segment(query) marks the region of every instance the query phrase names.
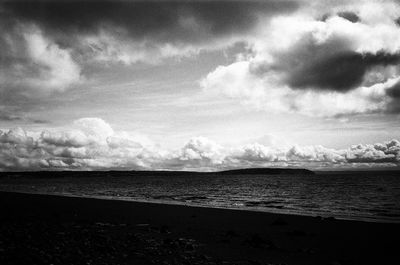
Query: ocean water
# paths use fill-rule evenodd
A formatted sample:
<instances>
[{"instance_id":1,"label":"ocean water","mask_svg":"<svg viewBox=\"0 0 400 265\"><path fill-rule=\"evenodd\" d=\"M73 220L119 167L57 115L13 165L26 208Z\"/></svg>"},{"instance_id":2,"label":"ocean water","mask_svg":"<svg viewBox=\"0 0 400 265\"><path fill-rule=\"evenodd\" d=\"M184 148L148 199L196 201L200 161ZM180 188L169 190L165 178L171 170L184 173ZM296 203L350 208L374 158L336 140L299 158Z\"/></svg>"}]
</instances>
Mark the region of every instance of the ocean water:
<instances>
[{"instance_id":1,"label":"ocean water","mask_svg":"<svg viewBox=\"0 0 400 265\"><path fill-rule=\"evenodd\" d=\"M400 223L400 172L386 172L344 172L327 173L312 175L225 175L221 176L201 175L163 176L143 176L133 175L129 172L71 172L59 174L37 173L32 174L4 173L0 174L0 190L52 194L59 194L73 196L99 197L103 198L181 204L189 205L285 213L338 218L345 219Z\"/></svg>"}]
</instances>

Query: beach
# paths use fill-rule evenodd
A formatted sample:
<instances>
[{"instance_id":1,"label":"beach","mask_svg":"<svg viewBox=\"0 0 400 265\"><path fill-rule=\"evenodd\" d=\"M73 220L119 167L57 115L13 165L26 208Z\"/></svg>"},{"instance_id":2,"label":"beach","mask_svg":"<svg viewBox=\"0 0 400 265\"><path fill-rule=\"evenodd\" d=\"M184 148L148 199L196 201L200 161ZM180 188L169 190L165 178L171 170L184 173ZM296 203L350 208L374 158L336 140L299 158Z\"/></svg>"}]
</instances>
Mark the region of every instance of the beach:
<instances>
[{"instance_id":1,"label":"beach","mask_svg":"<svg viewBox=\"0 0 400 265\"><path fill-rule=\"evenodd\" d=\"M290 215L253 211L210 208L179 205L48 195L0 192L0 264L201 264L369 264L388 264L399 259L400 224L341 220L311 216Z\"/></svg>"}]
</instances>

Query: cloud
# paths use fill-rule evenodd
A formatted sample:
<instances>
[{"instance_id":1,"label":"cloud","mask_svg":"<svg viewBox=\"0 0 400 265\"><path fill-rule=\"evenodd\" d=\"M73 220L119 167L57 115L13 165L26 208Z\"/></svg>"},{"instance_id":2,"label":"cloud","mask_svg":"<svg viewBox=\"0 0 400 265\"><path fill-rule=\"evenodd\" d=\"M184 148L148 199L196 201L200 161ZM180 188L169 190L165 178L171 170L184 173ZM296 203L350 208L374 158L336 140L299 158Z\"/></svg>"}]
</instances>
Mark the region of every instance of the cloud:
<instances>
[{"instance_id":1,"label":"cloud","mask_svg":"<svg viewBox=\"0 0 400 265\"><path fill-rule=\"evenodd\" d=\"M346 158L348 162L366 163L375 162L400 162L400 142L397 140L393 140L383 144L365 145L361 145L361 144L353 146L346 152Z\"/></svg>"},{"instance_id":2,"label":"cloud","mask_svg":"<svg viewBox=\"0 0 400 265\"><path fill-rule=\"evenodd\" d=\"M326 53L331 49L323 50L324 55L320 58L319 49L307 47L308 50L313 51L314 56L309 56L309 60L304 60L303 64L293 67L296 64L291 64L293 68L288 67L289 76L287 82L291 88L306 88L325 90L331 90L341 92L345 92L358 87L363 83L365 74L369 70L375 66L383 66L396 65L400 62L400 58L399 54L387 54L380 52L373 54L367 53L363 54L351 51L335 54L330 57L326 57ZM297 58L292 58L294 63Z\"/></svg>"},{"instance_id":3,"label":"cloud","mask_svg":"<svg viewBox=\"0 0 400 265\"><path fill-rule=\"evenodd\" d=\"M13 123L11 122L24 122L43 123L49 123L49 121L41 119L38 119L26 114L21 114L19 108L15 108L6 106L1 106L0 104L0 121Z\"/></svg>"},{"instance_id":4,"label":"cloud","mask_svg":"<svg viewBox=\"0 0 400 265\"><path fill-rule=\"evenodd\" d=\"M265 1L116 1L104 0L102 1L44 1L26 2L12 1L3 4L4 12L15 19L36 25L42 29L62 46L74 49L85 57L93 57L99 60L110 61L119 61L130 64L139 61L153 62L161 57L182 56L196 52L200 49L217 47L221 41L226 44L232 44L230 39L243 38L243 34L247 35L257 24L260 16L267 17L277 14L290 12L298 8L298 4L294 1L277 1L273 0Z\"/></svg>"},{"instance_id":5,"label":"cloud","mask_svg":"<svg viewBox=\"0 0 400 265\"><path fill-rule=\"evenodd\" d=\"M93 1L58 1L41 0L37 1L0 1L0 44L1 48L0 53L0 103L9 106L25 106L25 112L28 104L36 104L52 93L60 93L68 89L82 85L90 76L91 70L117 63L128 65L140 62L153 64L158 63L167 58L180 58L195 55L204 50L222 49L244 40L253 33L261 18L266 18L288 13L297 9L299 4L294 1L174 1L113 1L109 0Z\"/></svg>"},{"instance_id":6,"label":"cloud","mask_svg":"<svg viewBox=\"0 0 400 265\"><path fill-rule=\"evenodd\" d=\"M250 40L248 52L238 56L238 61L226 66L220 66L206 76L200 83L206 91L213 91L239 99L245 104L272 112L296 112L311 116L331 116L383 112L393 112L392 100L386 91L400 76L400 29L395 21L400 15L400 6L395 2L360 1L359 3L342 4L330 7L333 13L320 19L325 10L302 8L297 12L286 15L279 15L273 18L260 29L258 36Z\"/></svg>"},{"instance_id":7,"label":"cloud","mask_svg":"<svg viewBox=\"0 0 400 265\"><path fill-rule=\"evenodd\" d=\"M62 92L83 82L90 67L105 64L121 63L127 65L139 62L159 63L166 58L180 58L197 54L201 51L227 48L238 42L244 42L248 50L238 55L238 61L230 65L218 67L201 82L205 90L218 92L236 98L247 105L273 112L295 112L312 116L335 116L382 112L387 113L397 113L396 101L386 91L399 77L400 28L396 22L400 15L400 7L396 1L336 1L322 4L318 1L227 1L44 1L6 1L0 3L0 29L3 33L0 37L0 68L0 103L9 106L27 106L26 102L37 102L50 93Z\"/></svg>"},{"instance_id":8,"label":"cloud","mask_svg":"<svg viewBox=\"0 0 400 265\"><path fill-rule=\"evenodd\" d=\"M224 161L226 154L224 148L220 145L204 137L194 137L187 142L180 150L173 152L167 156L165 160L160 163L163 168L178 169L195 170L199 168L209 170L215 169L221 167Z\"/></svg>"},{"instance_id":9,"label":"cloud","mask_svg":"<svg viewBox=\"0 0 400 265\"><path fill-rule=\"evenodd\" d=\"M223 146L203 137L195 137L191 139L178 150L166 150L155 144L145 136L114 131L108 123L98 118L83 118L74 122L74 129L58 131L27 132L21 128L11 129L7 131L0 131L0 171L17 170L104 170L112 169L129 170L133 169L148 170L160 169L179 170L195 170L206 171L248 167L264 167L291 166L313 168L332 168L336 167L347 168L359 165L372 167L381 165L390 166L400 166L400 141L392 140L384 143L357 145L344 149L337 150L319 146L300 146L286 143L280 144L274 140L274 145L268 144L254 143L241 146Z\"/></svg>"},{"instance_id":10,"label":"cloud","mask_svg":"<svg viewBox=\"0 0 400 265\"><path fill-rule=\"evenodd\" d=\"M20 116L13 114L5 112L0 111L0 121L15 121L22 120L22 118Z\"/></svg>"},{"instance_id":11,"label":"cloud","mask_svg":"<svg viewBox=\"0 0 400 265\"><path fill-rule=\"evenodd\" d=\"M309 116L324 117L328 117L353 114L388 112L393 101L387 94L387 90L400 80L400 78L390 79L383 83L379 83L369 86L362 86L345 93L334 91L326 91L293 89L286 85L281 85L274 75L268 75L260 78L251 74L251 66L249 61L240 61L227 66L221 66L210 73L201 81L201 85L207 93L226 96L239 99L244 105L271 113L279 113L283 112L292 113L298 113Z\"/></svg>"},{"instance_id":12,"label":"cloud","mask_svg":"<svg viewBox=\"0 0 400 265\"><path fill-rule=\"evenodd\" d=\"M2 48L0 52L0 66L2 70L0 72L0 90L1 96L0 103L7 105L19 105L30 98L40 98L51 93L63 91L81 80L81 68L73 59L70 50L61 47L53 41L45 36L39 28L31 25L1 23L0 30L2 34L0 37L0 44ZM5 21L0 18L0 23Z\"/></svg>"},{"instance_id":13,"label":"cloud","mask_svg":"<svg viewBox=\"0 0 400 265\"><path fill-rule=\"evenodd\" d=\"M105 139L114 135L114 131L109 124L104 121L104 120L97 118L82 118L80 119L75 121L74 124L81 131L87 136L92 137L97 141L100 142Z\"/></svg>"},{"instance_id":14,"label":"cloud","mask_svg":"<svg viewBox=\"0 0 400 265\"><path fill-rule=\"evenodd\" d=\"M400 113L400 82L398 82L393 85L394 86L389 87L386 91L387 96L391 99L389 104L388 107L388 111L394 113Z\"/></svg>"},{"instance_id":15,"label":"cloud","mask_svg":"<svg viewBox=\"0 0 400 265\"><path fill-rule=\"evenodd\" d=\"M190 42L207 41L204 37L210 37L248 31L257 23L258 15L271 15L290 12L298 8L298 4L294 1L168 1L119 1L104 0L100 1L45 1L23 2L15 1L3 3L3 8L12 16L18 19L38 24L48 31L55 32L66 32L72 35L96 32L101 28L113 28L134 38L141 39L149 39L164 42ZM193 26L198 26L199 31L193 32Z\"/></svg>"},{"instance_id":16,"label":"cloud","mask_svg":"<svg viewBox=\"0 0 400 265\"><path fill-rule=\"evenodd\" d=\"M152 148L148 141L143 141L143 143L135 142L135 138L122 133L115 133L109 124L98 118L83 118L74 122L75 128L65 131L43 131L39 134L31 132L27 132L20 128L12 129L5 132L0 132L0 167L4 170L76 169L89 170L87 169L112 168L144 168L147 164L147 153Z\"/></svg>"},{"instance_id":17,"label":"cloud","mask_svg":"<svg viewBox=\"0 0 400 265\"><path fill-rule=\"evenodd\" d=\"M343 12L338 12L337 14L338 16L348 20L353 23L356 23L360 21L360 17L355 13L350 11L341 11Z\"/></svg>"},{"instance_id":18,"label":"cloud","mask_svg":"<svg viewBox=\"0 0 400 265\"><path fill-rule=\"evenodd\" d=\"M248 166L253 167L281 165L286 166L299 166L313 168L313 167L322 168L331 168L338 167L347 168L355 166L358 164L373 166L373 164L382 164L395 166L399 166L400 160L400 142L397 140L392 140L384 143L370 144L363 145L361 144L352 146L346 149L342 149L338 150L324 147L319 145L315 146L303 146L293 145L289 147L269 147L257 143L247 145L236 150L228 155L224 160L229 161L238 167Z\"/></svg>"},{"instance_id":19,"label":"cloud","mask_svg":"<svg viewBox=\"0 0 400 265\"><path fill-rule=\"evenodd\" d=\"M20 115L17 113L13 113L10 111L6 110L4 111L0 109L0 121L8 122L12 123L13 122L32 122L38 124L43 124L50 123L50 121L42 119L38 119L24 115Z\"/></svg>"}]
</instances>

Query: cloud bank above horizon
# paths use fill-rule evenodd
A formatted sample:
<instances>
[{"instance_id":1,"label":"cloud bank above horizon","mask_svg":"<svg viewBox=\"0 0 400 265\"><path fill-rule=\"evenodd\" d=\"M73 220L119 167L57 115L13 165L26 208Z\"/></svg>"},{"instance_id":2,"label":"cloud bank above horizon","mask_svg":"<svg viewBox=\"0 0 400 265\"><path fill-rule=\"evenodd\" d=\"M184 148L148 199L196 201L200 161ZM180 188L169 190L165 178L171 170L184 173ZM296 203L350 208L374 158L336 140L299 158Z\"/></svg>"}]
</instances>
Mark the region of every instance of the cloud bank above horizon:
<instances>
[{"instance_id":1,"label":"cloud bank above horizon","mask_svg":"<svg viewBox=\"0 0 400 265\"><path fill-rule=\"evenodd\" d=\"M357 144L345 149L333 149L320 146L303 146L293 145L282 142L272 141L268 144L255 142L251 144L236 146L223 146L204 137L196 137L189 139L179 150L168 150L154 143L148 138L142 135L137 135L114 131L109 124L99 118L84 118L74 121L70 130L31 132L18 128L0 131L0 171L52 170L107 170L111 169L128 170L186 170L207 171L254 167L301 167L313 169L358 168L390 167L395 168L400 166L400 142L394 139L383 143L367 144Z\"/></svg>"}]
</instances>

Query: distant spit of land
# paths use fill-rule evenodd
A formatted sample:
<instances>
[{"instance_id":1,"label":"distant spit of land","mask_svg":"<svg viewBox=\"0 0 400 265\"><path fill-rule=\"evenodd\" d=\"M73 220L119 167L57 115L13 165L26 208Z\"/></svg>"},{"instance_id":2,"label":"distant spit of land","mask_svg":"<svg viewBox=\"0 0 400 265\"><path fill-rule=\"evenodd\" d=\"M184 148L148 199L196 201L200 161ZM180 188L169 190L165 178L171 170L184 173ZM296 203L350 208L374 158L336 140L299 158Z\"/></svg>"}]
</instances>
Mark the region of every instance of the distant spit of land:
<instances>
[{"instance_id":1,"label":"distant spit of land","mask_svg":"<svg viewBox=\"0 0 400 265\"><path fill-rule=\"evenodd\" d=\"M96 175L100 173L102 174L105 172L113 172L113 175L124 174L125 177L128 174L133 176L137 175L144 176L161 176L202 175L268 175L285 175L289 174L292 175L296 174L301 175L311 175L316 174L312 171L307 169L299 168L244 168L242 169L238 169L219 171L206 172L194 171L181 171L159 170L140 170L122 171L118 170L106 171L81 171L83 173L87 176ZM42 177L58 176L67 174L70 175L70 172L74 172L75 174L80 171L24 171L22 172L0 172L0 176L5 175L13 175L17 174L22 175L33 175L31 176L40 175Z\"/></svg>"}]
</instances>

